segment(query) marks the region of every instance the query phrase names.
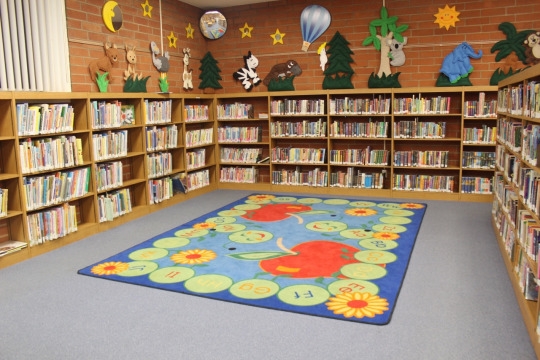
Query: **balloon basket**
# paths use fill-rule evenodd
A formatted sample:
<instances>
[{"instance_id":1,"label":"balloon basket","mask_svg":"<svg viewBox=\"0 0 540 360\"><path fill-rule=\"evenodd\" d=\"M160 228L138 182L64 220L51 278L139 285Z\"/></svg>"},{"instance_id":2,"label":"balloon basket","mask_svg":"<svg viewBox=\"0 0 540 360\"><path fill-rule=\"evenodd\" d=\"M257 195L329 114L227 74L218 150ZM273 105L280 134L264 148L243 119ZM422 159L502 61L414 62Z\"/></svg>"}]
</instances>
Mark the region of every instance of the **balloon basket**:
<instances>
[{"instance_id":1,"label":"balloon basket","mask_svg":"<svg viewBox=\"0 0 540 360\"><path fill-rule=\"evenodd\" d=\"M307 51L308 49L311 44L310 42L304 41L303 40L302 51L308 52Z\"/></svg>"}]
</instances>

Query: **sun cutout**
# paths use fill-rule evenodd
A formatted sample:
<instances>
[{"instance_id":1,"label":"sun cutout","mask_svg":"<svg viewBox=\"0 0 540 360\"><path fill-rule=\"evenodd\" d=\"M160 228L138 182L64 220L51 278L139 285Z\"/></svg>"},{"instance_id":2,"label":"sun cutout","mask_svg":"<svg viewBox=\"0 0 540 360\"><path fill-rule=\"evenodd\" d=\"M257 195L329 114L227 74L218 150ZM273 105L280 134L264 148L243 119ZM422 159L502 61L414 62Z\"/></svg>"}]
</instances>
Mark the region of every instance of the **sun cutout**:
<instances>
[{"instance_id":1,"label":"sun cutout","mask_svg":"<svg viewBox=\"0 0 540 360\"><path fill-rule=\"evenodd\" d=\"M438 8L439 12L433 15L437 18L434 22L439 24L439 28L446 27L447 31L451 25L455 27L455 22L459 21L458 17L460 13L455 10L455 6L451 7L451 8L446 4L444 9Z\"/></svg>"},{"instance_id":2,"label":"sun cutout","mask_svg":"<svg viewBox=\"0 0 540 360\"><path fill-rule=\"evenodd\" d=\"M239 28L239 29L242 34L242 38L246 37L246 36L251 38L251 32L253 29L253 27L249 27L247 23L247 21L244 26L245 27Z\"/></svg>"},{"instance_id":3,"label":"sun cutout","mask_svg":"<svg viewBox=\"0 0 540 360\"><path fill-rule=\"evenodd\" d=\"M283 33L280 33L278 28L277 30L276 28L276 32L274 34L270 35L273 39L273 45L275 45L278 43L284 44L283 41L283 37L287 34Z\"/></svg>"},{"instance_id":4,"label":"sun cutout","mask_svg":"<svg viewBox=\"0 0 540 360\"><path fill-rule=\"evenodd\" d=\"M192 23L188 23L188 26L185 28L186 32L186 38L190 38L192 39L194 38L193 33L194 35L194 29L191 24Z\"/></svg>"},{"instance_id":5,"label":"sun cutout","mask_svg":"<svg viewBox=\"0 0 540 360\"><path fill-rule=\"evenodd\" d=\"M146 0L145 3L141 3L141 5L143 9L143 17L146 16L150 17L151 19L151 12L153 8L148 2L148 0Z\"/></svg>"},{"instance_id":6,"label":"sun cutout","mask_svg":"<svg viewBox=\"0 0 540 360\"><path fill-rule=\"evenodd\" d=\"M176 46L177 36L176 38L174 34L171 30L170 36L169 34L167 37L169 41L169 47L172 48L172 47L176 48Z\"/></svg>"}]
</instances>

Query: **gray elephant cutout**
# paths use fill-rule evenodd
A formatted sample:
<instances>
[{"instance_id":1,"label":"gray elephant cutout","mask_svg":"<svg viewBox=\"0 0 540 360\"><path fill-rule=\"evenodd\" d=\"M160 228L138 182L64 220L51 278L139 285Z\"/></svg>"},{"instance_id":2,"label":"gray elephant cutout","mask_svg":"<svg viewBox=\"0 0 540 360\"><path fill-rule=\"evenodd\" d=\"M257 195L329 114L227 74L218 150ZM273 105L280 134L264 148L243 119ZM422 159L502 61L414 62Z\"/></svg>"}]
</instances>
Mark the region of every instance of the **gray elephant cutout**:
<instances>
[{"instance_id":1,"label":"gray elephant cutout","mask_svg":"<svg viewBox=\"0 0 540 360\"><path fill-rule=\"evenodd\" d=\"M461 78L465 78L473 71L473 67L470 62L469 58L478 59L482 58L482 50L479 50L476 54L475 52L470 44L464 42L459 45L449 54L444 58L440 72L446 75L449 79L451 83L456 83Z\"/></svg>"}]
</instances>

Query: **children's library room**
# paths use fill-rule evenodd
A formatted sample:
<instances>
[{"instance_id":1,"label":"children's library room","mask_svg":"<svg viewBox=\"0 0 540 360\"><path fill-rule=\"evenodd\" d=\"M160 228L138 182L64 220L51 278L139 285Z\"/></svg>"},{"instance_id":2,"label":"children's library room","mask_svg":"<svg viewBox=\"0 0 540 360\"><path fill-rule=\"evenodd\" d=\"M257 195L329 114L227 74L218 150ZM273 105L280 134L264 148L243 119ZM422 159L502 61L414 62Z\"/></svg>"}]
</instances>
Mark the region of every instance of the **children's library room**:
<instances>
[{"instance_id":1,"label":"children's library room","mask_svg":"<svg viewBox=\"0 0 540 360\"><path fill-rule=\"evenodd\" d=\"M0 0L0 291L2 359L235 359L359 358L372 359L540 359L539 249L540 236L540 5L519 0L432 0L320 1L294 0Z\"/></svg>"}]
</instances>

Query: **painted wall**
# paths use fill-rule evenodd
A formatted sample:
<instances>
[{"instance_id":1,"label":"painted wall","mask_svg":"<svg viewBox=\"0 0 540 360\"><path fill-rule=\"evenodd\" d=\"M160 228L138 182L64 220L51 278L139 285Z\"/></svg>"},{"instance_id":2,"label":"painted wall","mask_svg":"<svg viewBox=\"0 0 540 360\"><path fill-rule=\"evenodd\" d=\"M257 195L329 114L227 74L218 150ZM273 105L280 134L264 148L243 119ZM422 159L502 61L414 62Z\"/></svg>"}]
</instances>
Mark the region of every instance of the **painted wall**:
<instances>
[{"instance_id":1,"label":"painted wall","mask_svg":"<svg viewBox=\"0 0 540 360\"><path fill-rule=\"evenodd\" d=\"M224 37L217 40L205 40L198 29L198 21L203 11L175 0L161 0L164 48L172 54L169 75L170 91L182 94L182 47L190 47L193 55L190 65L193 71L194 93L198 93L200 60L208 50L218 62L223 88L215 92L237 93L246 91L231 75L243 65L243 56L250 50L260 59L257 71L261 78L267 75L273 65L294 59L301 65L304 72L293 81L296 90L321 90L324 76L320 67L317 49L322 42L328 42L337 31L350 43L354 61L351 65L355 72L352 79L355 88L366 88L369 75L378 70L380 53L372 46L363 46L362 42L369 34L369 21L379 18L382 1L359 1L321 0L316 2L304 0L287 0L227 8L220 10L227 17L228 29ZM404 49L407 59L405 65L392 68L392 72L400 72L399 80L402 87L434 86L444 57L463 41L469 42L475 50L482 50L484 54L480 60L470 60L475 69L469 77L473 85L489 85L489 79L495 70L503 66L503 62L494 62L495 55L490 52L491 46L507 37L497 28L501 22L512 22L518 31L531 29L540 31L540 4L518 0L458 0L451 2L428 0L386 0L389 16L398 16L398 25L406 24L410 27L402 34L409 39ZM91 0L84 3L78 0L66 0L73 91L97 91L97 86L91 82L88 72L88 61L103 55L103 42L110 41L119 44L137 45L138 60L136 70L152 76L147 85L148 92L157 92L159 73L152 64L149 48L150 41L160 42L159 1L147 0L153 8L151 18L142 16L142 1L123 1L121 6L124 16L124 26L115 34L106 29L101 18L102 0ZM322 36L313 43L307 52L301 51L302 41L300 26L300 14L305 7L315 3L328 9L332 17L331 25ZM434 22L435 16L446 4L460 12L456 26L447 29ZM124 60L112 71L113 80L109 91L122 91L124 82L122 75L128 64ZM172 30L178 39L176 48L169 48L167 37ZM284 35L282 44L273 44L272 36L277 30ZM190 22L195 29L193 39L187 39L185 28ZM251 37L242 37L241 29L246 23L252 28ZM260 83L252 92L267 91L267 87Z\"/></svg>"}]
</instances>

